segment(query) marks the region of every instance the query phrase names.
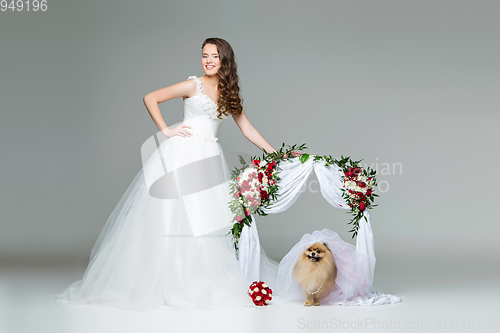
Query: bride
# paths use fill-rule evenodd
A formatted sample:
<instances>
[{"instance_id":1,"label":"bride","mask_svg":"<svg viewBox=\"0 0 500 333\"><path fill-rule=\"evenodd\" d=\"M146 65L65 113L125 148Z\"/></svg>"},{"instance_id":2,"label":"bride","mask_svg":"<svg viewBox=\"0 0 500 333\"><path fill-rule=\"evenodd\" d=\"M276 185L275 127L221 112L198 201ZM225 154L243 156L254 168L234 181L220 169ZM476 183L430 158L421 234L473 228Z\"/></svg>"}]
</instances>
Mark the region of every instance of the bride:
<instances>
[{"instance_id":1,"label":"bride","mask_svg":"<svg viewBox=\"0 0 500 333\"><path fill-rule=\"evenodd\" d=\"M241 276L229 234L233 220L228 204L231 199L228 184L230 172L221 147L216 136L221 123L230 115L248 140L260 149L269 152L276 151L250 123L243 109L239 92L237 68L232 48L228 42L219 38L208 38L203 42L201 63L205 76L189 76L185 81L151 92L144 97L144 103L152 119L161 133L163 140L155 149L117 204L100 234L91 252L89 264L82 279L72 284L55 298L67 304L83 304L143 311L159 309L217 308L254 305L247 294L248 285ZM169 128L162 117L158 104L179 97L184 99L184 120L179 126ZM296 151L292 151L293 157L301 154Z\"/></svg>"}]
</instances>

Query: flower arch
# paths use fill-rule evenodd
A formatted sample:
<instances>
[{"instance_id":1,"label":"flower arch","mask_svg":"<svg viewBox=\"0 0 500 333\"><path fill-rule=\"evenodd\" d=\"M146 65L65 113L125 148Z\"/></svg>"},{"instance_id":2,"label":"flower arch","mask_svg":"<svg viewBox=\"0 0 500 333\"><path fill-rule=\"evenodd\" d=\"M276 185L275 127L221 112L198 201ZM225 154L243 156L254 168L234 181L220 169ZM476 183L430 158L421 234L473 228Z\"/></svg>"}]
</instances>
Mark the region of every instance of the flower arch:
<instances>
[{"instance_id":1,"label":"flower arch","mask_svg":"<svg viewBox=\"0 0 500 333\"><path fill-rule=\"evenodd\" d=\"M251 164L247 165L242 159L243 168L234 170L230 185L234 200L229 204L235 217L232 233L239 260L240 270L248 283L262 279L261 266L266 265L267 258L260 244L254 216L256 214L263 216L284 212L293 205L303 191L310 174L314 171L319 182L321 193L330 205L337 208L351 211L353 217L349 223L352 227L351 231L356 239L355 251L357 264L364 273L370 294L357 300L358 305L395 303L401 301L397 296L373 292L372 288L375 265L374 242L370 219L369 209L375 207L374 203L376 180L376 171L370 168L363 169L358 166L359 162L344 156L339 161L330 156L304 154L299 157L282 158L290 155L291 150L303 150L305 145L298 146L294 145L286 150L284 142L282 146L276 153L265 153L261 159L253 158ZM248 173L248 169L255 170ZM253 190L256 186L260 190Z\"/></svg>"}]
</instances>

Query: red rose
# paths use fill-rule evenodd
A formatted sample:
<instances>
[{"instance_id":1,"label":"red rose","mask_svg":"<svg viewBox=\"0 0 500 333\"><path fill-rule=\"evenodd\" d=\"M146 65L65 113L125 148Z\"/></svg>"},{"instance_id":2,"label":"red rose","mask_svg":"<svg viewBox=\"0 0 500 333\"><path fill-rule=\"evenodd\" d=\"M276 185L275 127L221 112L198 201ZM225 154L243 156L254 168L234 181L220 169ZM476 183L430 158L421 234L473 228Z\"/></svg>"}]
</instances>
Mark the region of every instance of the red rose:
<instances>
[{"instance_id":1,"label":"red rose","mask_svg":"<svg viewBox=\"0 0 500 333\"><path fill-rule=\"evenodd\" d=\"M357 167L355 168L353 168L353 172L356 176L360 174L361 173L361 169Z\"/></svg>"},{"instance_id":2,"label":"red rose","mask_svg":"<svg viewBox=\"0 0 500 333\"><path fill-rule=\"evenodd\" d=\"M372 195L372 191L370 188L368 191L367 189L366 196L368 196L368 197Z\"/></svg>"},{"instance_id":3,"label":"red rose","mask_svg":"<svg viewBox=\"0 0 500 333\"><path fill-rule=\"evenodd\" d=\"M358 186L362 188L365 188L366 187L366 183L365 183L361 181L357 183Z\"/></svg>"},{"instance_id":4,"label":"red rose","mask_svg":"<svg viewBox=\"0 0 500 333\"><path fill-rule=\"evenodd\" d=\"M258 167L260 164L260 160L256 159L254 159L253 161L252 159L252 164L256 167Z\"/></svg>"},{"instance_id":5,"label":"red rose","mask_svg":"<svg viewBox=\"0 0 500 333\"><path fill-rule=\"evenodd\" d=\"M261 172L258 173L258 178L259 182L263 183L262 182L262 180L264 176L265 175Z\"/></svg>"},{"instance_id":6,"label":"red rose","mask_svg":"<svg viewBox=\"0 0 500 333\"><path fill-rule=\"evenodd\" d=\"M360 202L359 207L360 211L364 211L366 208L366 204L364 202Z\"/></svg>"},{"instance_id":7,"label":"red rose","mask_svg":"<svg viewBox=\"0 0 500 333\"><path fill-rule=\"evenodd\" d=\"M261 200L263 201L268 199L269 198L269 194L265 191L261 190L260 192Z\"/></svg>"}]
</instances>

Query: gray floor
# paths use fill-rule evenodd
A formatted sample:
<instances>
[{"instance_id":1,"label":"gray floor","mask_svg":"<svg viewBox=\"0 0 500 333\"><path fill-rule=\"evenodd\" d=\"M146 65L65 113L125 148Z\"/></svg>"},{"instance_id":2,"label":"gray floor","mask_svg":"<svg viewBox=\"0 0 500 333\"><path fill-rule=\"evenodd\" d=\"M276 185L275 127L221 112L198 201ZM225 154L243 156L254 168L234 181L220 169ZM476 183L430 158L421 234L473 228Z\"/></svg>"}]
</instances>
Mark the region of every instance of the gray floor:
<instances>
[{"instance_id":1,"label":"gray floor","mask_svg":"<svg viewBox=\"0 0 500 333\"><path fill-rule=\"evenodd\" d=\"M66 306L52 300L53 294L60 292L70 283L81 278L85 267L84 259L75 264L64 260L51 262L19 260L3 263L0 272L0 333L21 333L128 332L273 332L342 331L375 332L382 331L465 332L498 332L500 315L498 301L500 293L498 258L453 258L441 257L425 258L391 257L378 255L374 290L399 296L403 299L402 303L371 307L357 307L325 306L306 308L300 305L272 305L268 307L249 309L235 309L220 311L170 311L160 310L142 314L128 311L105 309L87 306Z\"/></svg>"}]
</instances>

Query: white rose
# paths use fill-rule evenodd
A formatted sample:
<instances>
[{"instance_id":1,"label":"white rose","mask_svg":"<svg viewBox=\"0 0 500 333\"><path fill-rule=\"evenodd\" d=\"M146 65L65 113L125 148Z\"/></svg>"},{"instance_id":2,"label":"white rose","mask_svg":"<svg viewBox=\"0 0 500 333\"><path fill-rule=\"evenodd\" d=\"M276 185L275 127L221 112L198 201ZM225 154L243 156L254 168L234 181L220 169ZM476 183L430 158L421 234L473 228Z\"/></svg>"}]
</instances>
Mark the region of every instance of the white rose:
<instances>
[{"instance_id":1,"label":"white rose","mask_svg":"<svg viewBox=\"0 0 500 333\"><path fill-rule=\"evenodd\" d=\"M261 298L261 296L257 296L256 299L258 302Z\"/></svg>"},{"instance_id":2,"label":"white rose","mask_svg":"<svg viewBox=\"0 0 500 333\"><path fill-rule=\"evenodd\" d=\"M261 285L265 288L267 288L269 286L266 284Z\"/></svg>"},{"instance_id":3,"label":"white rose","mask_svg":"<svg viewBox=\"0 0 500 333\"><path fill-rule=\"evenodd\" d=\"M265 303L268 304L269 302L269 300L265 300Z\"/></svg>"},{"instance_id":4,"label":"white rose","mask_svg":"<svg viewBox=\"0 0 500 333\"><path fill-rule=\"evenodd\" d=\"M262 290L262 292L264 295L267 294L266 290Z\"/></svg>"}]
</instances>

